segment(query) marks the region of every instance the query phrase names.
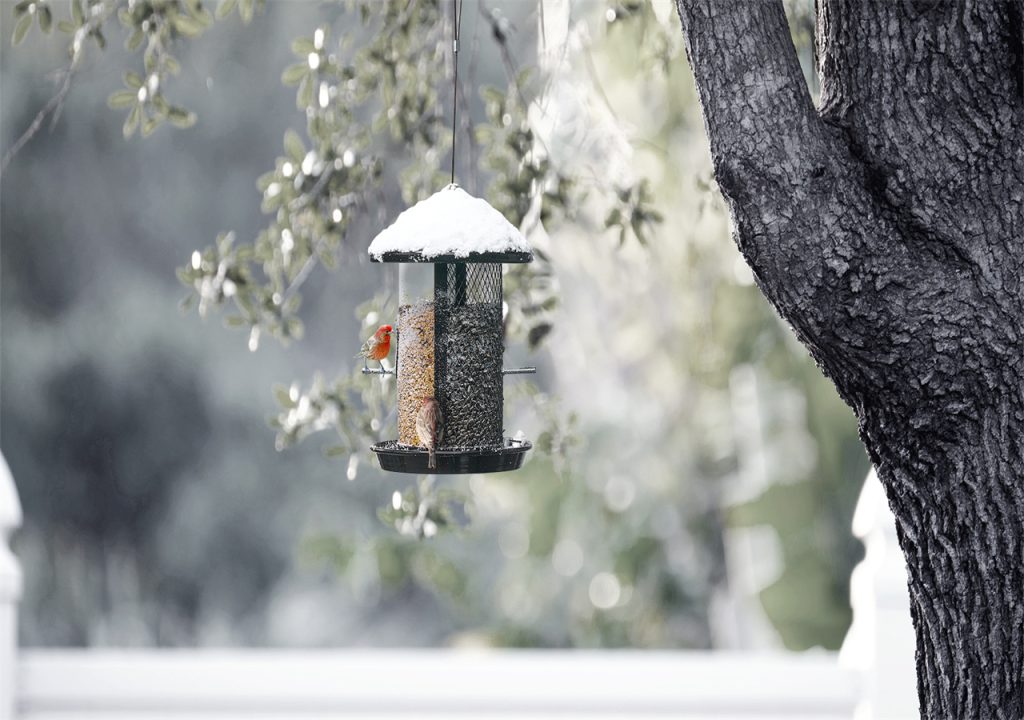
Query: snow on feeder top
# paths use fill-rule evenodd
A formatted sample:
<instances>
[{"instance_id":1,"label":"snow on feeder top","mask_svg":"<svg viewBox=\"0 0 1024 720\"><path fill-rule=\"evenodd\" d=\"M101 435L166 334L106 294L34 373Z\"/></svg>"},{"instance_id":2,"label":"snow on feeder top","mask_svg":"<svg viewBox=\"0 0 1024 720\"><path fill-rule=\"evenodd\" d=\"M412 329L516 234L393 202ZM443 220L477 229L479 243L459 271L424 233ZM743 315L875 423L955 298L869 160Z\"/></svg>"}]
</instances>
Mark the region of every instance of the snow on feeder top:
<instances>
[{"instance_id":1,"label":"snow on feeder top","mask_svg":"<svg viewBox=\"0 0 1024 720\"><path fill-rule=\"evenodd\" d=\"M534 368L506 370L502 367L504 347L503 328L502 263L532 262L532 250L522 233L489 204L452 184L400 214L393 224L379 234L368 248L373 262L399 263L399 306L397 333L398 438L372 446L384 470L415 473L434 472L439 474L506 471L519 468L531 443L503 438L503 375L535 372ZM433 442L431 430L424 427L425 407L433 399L439 408L442 429L436 442L434 468L428 448ZM381 373L389 371L364 369L364 373Z\"/></svg>"},{"instance_id":2,"label":"snow on feeder top","mask_svg":"<svg viewBox=\"0 0 1024 720\"><path fill-rule=\"evenodd\" d=\"M370 257L377 262L458 262L521 263L533 261L532 251L528 242L519 230L485 200L471 196L455 184L450 184L442 190L401 213L391 225L376 236L369 248Z\"/></svg>"}]
</instances>

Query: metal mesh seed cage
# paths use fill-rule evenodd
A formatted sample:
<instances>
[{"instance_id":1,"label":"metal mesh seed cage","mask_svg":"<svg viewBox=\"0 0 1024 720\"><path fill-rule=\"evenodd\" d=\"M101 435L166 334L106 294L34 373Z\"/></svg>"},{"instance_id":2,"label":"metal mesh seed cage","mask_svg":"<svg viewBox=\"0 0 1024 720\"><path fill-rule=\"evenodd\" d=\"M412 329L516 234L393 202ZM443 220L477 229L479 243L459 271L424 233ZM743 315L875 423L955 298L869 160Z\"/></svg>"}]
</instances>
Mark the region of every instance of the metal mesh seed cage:
<instances>
[{"instance_id":1,"label":"metal mesh seed cage","mask_svg":"<svg viewBox=\"0 0 1024 720\"><path fill-rule=\"evenodd\" d=\"M435 372L437 395L445 421L445 432L441 448L499 447L502 442L503 408L503 387L502 364L503 358L501 265L493 263L446 263L435 265Z\"/></svg>"}]
</instances>

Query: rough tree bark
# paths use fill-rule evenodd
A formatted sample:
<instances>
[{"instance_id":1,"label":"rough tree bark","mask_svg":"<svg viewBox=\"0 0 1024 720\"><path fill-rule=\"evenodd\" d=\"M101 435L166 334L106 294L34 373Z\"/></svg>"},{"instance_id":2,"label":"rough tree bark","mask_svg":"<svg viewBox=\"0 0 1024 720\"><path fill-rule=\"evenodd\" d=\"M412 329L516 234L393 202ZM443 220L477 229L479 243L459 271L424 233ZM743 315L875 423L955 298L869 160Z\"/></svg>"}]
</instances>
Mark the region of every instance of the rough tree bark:
<instances>
[{"instance_id":1,"label":"rough tree bark","mask_svg":"<svg viewBox=\"0 0 1024 720\"><path fill-rule=\"evenodd\" d=\"M912 612L918 640L918 692L923 719L1024 718L1024 284L1024 0L817 0L817 59L823 97L816 110L809 95L792 44L781 0L676 0L700 98L718 183L731 208L735 237L765 296L786 319L859 418L861 436L888 494L908 564Z\"/></svg>"}]
</instances>

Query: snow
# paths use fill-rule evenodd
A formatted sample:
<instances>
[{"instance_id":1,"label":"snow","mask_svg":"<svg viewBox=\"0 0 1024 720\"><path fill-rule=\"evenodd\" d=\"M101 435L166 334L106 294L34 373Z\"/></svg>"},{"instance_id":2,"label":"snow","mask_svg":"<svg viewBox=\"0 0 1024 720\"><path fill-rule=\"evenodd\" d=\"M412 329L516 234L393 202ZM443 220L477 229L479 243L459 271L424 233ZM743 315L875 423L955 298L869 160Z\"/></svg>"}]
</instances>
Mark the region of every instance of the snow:
<instances>
[{"instance_id":1,"label":"snow","mask_svg":"<svg viewBox=\"0 0 1024 720\"><path fill-rule=\"evenodd\" d=\"M459 258L464 258L476 253L507 252L532 252L529 243L520 231L486 201L472 196L453 183L401 213L391 225L376 236L370 245L369 252L374 259L381 260L383 255L390 252L417 253L427 259L443 255L452 255Z\"/></svg>"}]
</instances>

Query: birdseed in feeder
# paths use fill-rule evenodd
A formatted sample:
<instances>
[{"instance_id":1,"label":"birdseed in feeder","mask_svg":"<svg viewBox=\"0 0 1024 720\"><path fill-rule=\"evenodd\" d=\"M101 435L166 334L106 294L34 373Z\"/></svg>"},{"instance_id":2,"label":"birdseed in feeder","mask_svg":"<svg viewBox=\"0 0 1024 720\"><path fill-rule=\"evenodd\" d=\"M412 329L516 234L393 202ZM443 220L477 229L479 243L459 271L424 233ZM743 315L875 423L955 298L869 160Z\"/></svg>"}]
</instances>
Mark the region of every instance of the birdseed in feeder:
<instances>
[{"instance_id":1,"label":"birdseed in feeder","mask_svg":"<svg viewBox=\"0 0 1024 720\"><path fill-rule=\"evenodd\" d=\"M399 444L411 446L422 446L416 431L416 418L422 402L422 397L434 397L434 303L424 301L411 305L404 305L399 308L398 359L397 376Z\"/></svg>"},{"instance_id":2,"label":"birdseed in feeder","mask_svg":"<svg viewBox=\"0 0 1024 720\"><path fill-rule=\"evenodd\" d=\"M503 347L501 305L476 303L452 307L445 304L444 312L440 313L443 326L437 329L440 335L439 398L445 417L445 431L442 446L465 448L501 446L502 442L503 420L503 378L502 373Z\"/></svg>"}]
</instances>

